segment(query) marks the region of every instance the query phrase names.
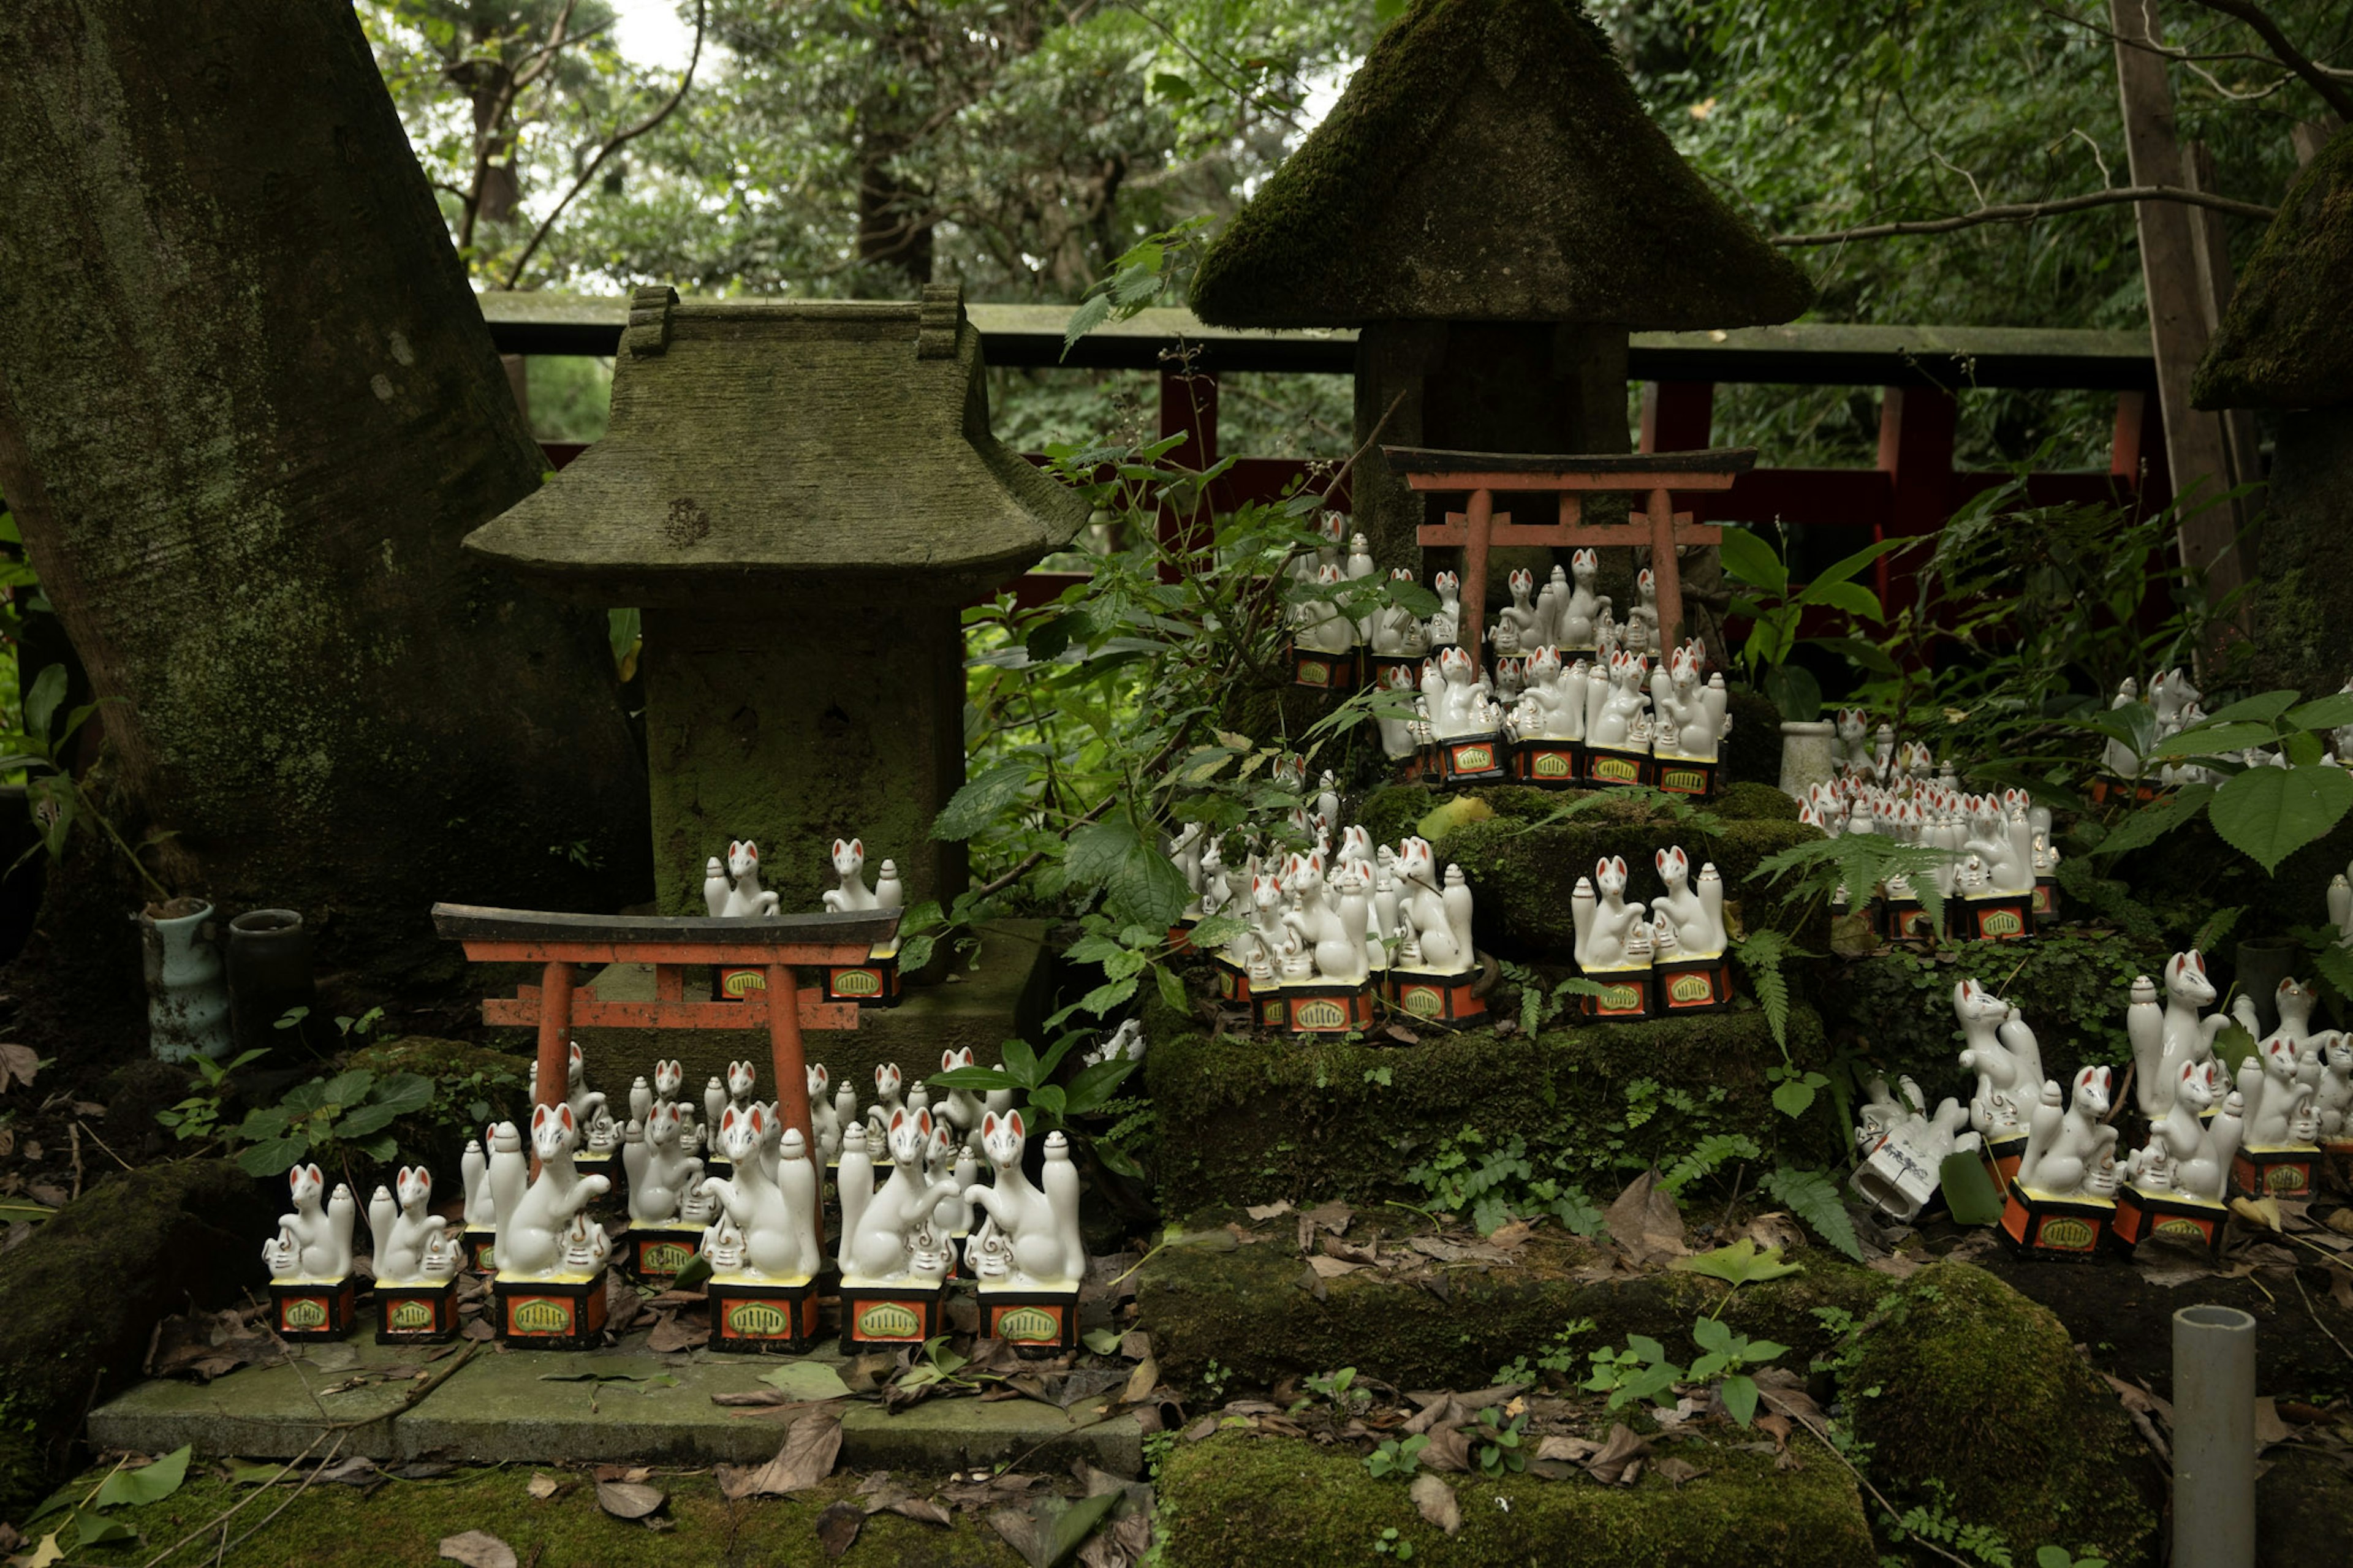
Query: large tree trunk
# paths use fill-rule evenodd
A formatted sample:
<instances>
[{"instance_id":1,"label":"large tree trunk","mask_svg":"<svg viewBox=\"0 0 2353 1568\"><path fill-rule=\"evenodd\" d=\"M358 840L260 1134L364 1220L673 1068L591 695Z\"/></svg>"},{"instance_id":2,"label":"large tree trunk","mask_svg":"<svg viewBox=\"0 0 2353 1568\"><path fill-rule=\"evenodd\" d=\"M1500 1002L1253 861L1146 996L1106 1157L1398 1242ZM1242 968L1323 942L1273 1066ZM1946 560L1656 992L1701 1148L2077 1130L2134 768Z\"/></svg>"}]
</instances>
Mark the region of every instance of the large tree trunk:
<instances>
[{"instance_id":1,"label":"large tree trunk","mask_svg":"<svg viewBox=\"0 0 2353 1568\"><path fill-rule=\"evenodd\" d=\"M97 693L126 700L104 715L118 795L136 824L175 832L165 871L230 914L262 903L297 906L322 924L322 959L386 986L455 978L458 955L431 938L427 909L437 897L571 910L616 907L649 891L646 781L619 706L600 618L543 600L459 551L463 535L533 489L543 468L357 21L343 0L9 0L0 16L0 486ZM130 944L121 910L91 941ZM96 873L102 847L86 837L73 852Z\"/></svg>"}]
</instances>

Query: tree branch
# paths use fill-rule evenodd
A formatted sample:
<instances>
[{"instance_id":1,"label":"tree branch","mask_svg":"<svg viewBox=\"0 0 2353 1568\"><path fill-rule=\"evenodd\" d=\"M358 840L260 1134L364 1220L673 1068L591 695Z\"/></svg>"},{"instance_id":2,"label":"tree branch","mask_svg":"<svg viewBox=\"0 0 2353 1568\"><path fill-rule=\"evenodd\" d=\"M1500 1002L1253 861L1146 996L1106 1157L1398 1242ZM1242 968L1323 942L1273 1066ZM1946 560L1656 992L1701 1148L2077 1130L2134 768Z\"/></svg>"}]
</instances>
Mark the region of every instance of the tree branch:
<instances>
[{"instance_id":1,"label":"tree branch","mask_svg":"<svg viewBox=\"0 0 2353 1568\"><path fill-rule=\"evenodd\" d=\"M696 29L690 61L674 93L642 121L612 135L597 150L554 207L540 224L510 270L502 287L512 291L523 271L557 221L609 156L626 143L657 128L680 106L691 86L706 35L708 0L697 0Z\"/></svg>"},{"instance_id":2,"label":"tree branch","mask_svg":"<svg viewBox=\"0 0 2353 1568\"><path fill-rule=\"evenodd\" d=\"M2043 202L1996 205L1968 213L1936 219L1891 222L1837 231L1773 236L1769 243L1783 247L1812 247L1902 236L1947 233L1987 224L2022 223L2104 205L2148 201L2175 201L2268 222L2276 216L2276 209L2208 193L2170 186L2126 186Z\"/></svg>"},{"instance_id":3,"label":"tree branch","mask_svg":"<svg viewBox=\"0 0 2353 1568\"><path fill-rule=\"evenodd\" d=\"M2353 88L2296 49L2275 21L2253 0L2194 0L2204 8L2237 19L2259 36L2280 65L2294 72L2343 118L2353 121Z\"/></svg>"}]
</instances>

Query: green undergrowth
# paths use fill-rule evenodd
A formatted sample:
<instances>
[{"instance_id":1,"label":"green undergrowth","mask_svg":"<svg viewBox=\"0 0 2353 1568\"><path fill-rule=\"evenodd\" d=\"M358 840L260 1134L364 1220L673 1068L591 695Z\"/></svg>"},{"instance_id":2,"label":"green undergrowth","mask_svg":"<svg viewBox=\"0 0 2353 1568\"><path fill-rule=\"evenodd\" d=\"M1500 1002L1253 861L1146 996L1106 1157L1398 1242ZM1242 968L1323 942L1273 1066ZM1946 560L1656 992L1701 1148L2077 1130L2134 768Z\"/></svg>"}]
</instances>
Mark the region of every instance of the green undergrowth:
<instances>
[{"instance_id":1,"label":"green undergrowth","mask_svg":"<svg viewBox=\"0 0 2353 1568\"><path fill-rule=\"evenodd\" d=\"M1408 1048L1340 1038L1188 1034L1168 1012L1146 1019L1154 1044L1144 1068L1160 1120L1162 1197L1166 1213L1282 1199L1426 1200L1408 1173L1475 1133L1482 1152L1517 1141L1529 1163L1604 1205L1631 1176L1654 1162L1664 1167L1714 1132L1745 1132L1769 1152L1782 1145L1810 1164L1826 1155L1828 1099L1807 1122L1792 1121L1773 1108L1766 1071L1781 1061L1759 1010L1519 1034L1486 1028L1451 1034L1430 1031ZM1819 1017L1799 1005L1788 1024L1790 1056L1802 1066L1820 1066L1826 1055Z\"/></svg>"},{"instance_id":2,"label":"green undergrowth","mask_svg":"<svg viewBox=\"0 0 2353 1568\"><path fill-rule=\"evenodd\" d=\"M669 1494L659 1531L607 1515L597 1504L594 1481L580 1472L550 1468L565 1489L543 1502L528 1496L532 1467L463 1468L434 1480L384 1480L364 1491L330 1481L312 1486L226 1560L241 1568L434 1568L441 1539L473 1530L495 1535L514 1550L516 1561L549 1568L708 1568L712 1563L817 1566L829 1562L814 1527L828 1505L854 1498L859 1478L843 1472L800 1495L727 1502L709 1472L653 1475L649 1482ZM290 1480L268 1496L206 1473L161 1502L109 1515L140 1531L141 1541L74 1551L72 1562L131 1568L193 1531L206 1532L171 1564L209 1563L222 1540L216 1519L234 1505L247 1504L229 1522L231 1539L258 1525L294 1492ZM923 1568L1016 1568L1023 1560L976 1514L960 1512L946 1529L885 1512L868 1517L842 1562ZM922 1497L923 1479L893 1476L894 1482Z\"/></svg>"},{"instance_id":3,"label":"green undergrowth","mask_svg":"<svg viewBox=\"0 0 2353 1568\"><path fill-rule=\"evenodd\" d=\"M1683 1568L1736 1563L1754 1568L1870 1568L1875 1557L1858 1495L1847 1470L1817 1448L1796 1469L1778 1470L1767 1442L1764 1455L1714 1441L1678 1441L1659 1448L1703 1473L1679 1486L1649 1467L1631 1487L1604 1487L1580 1475L1557 1481L1525 1475L1496 1480L1451 1479L1463 1524L1452 1539L1424 1520L1403 1485L1369 1477L1356 1457L1294 1438L1227 1432L1176 1448L1160 1472L1160 1523L1166 1568L1241 1568L1401 1560L1435 1564L1544 1563L1549 1568Z\"/></svg>"},{"instance_id":4,"label":"green undergrowth","mask_svg":"<svg viewBox=\"0 0 2353 1568\"><path fill-rule=\"evenodd\" d=\"M1136 1275L1139 1324L1148 1331L1164 1373L1179 1388L1201 1383L1214 1362L1235 1384L1269 1388L1289 1373L1348 1365L1401 1388L1484 1387L1501 1366L1549 1353L1563 1325L1588 1319L1594 1326L1570 1348L1577 1354L1642 1333L1688 1352L1691 1324L1726 1298L1724 1285L1687 1271L1614 1277L1606 1252L1545 1226L1504 1264L1455 1264L1438 1270L1435 1283L1367 1268L1324 1281L1319 1300L1285 1219L1275 1222L1271 1238L1220 1251L1173 1247L1152 1258ZM1797 1254L1802 1272L1741 1287L1723 1308L1722 1321L1741 1333L1793 1347L1792 1367L1831 1349L1834 1339L1815 1310L1827 1307L1862 1317L1889 1289L1888 1279L1815 1247ZM1405 1245L1384 1241L1385 1254Z\"/></svg>"}]
</instances>

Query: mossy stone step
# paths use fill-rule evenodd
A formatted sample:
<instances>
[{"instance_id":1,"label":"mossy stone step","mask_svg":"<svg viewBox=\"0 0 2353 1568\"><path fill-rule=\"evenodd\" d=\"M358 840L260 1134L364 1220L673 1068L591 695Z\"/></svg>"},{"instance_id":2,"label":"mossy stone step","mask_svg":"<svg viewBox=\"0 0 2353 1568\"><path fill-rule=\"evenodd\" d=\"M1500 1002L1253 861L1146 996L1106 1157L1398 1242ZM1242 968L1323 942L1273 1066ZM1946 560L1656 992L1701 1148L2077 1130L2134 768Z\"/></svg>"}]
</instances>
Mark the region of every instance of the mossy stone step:
<instances>
[{"instance_id":1,"label":"mossy stone step","mask_svg":"<svg viewBox=\"0 0 2353 1568\"><path fill-rule=\"evenodd\" d=\"M1551 1153L1588 1156L1612 1138L1617 1156L1667 1164L1711 1131L1747 1132L1769 1146L1788 1121L1772 1107L1766 1068L1783 1059L1762 1012L1746 1005L1733 1012L1504 1035L1490 1027L1452 1034L1427 1030L1412 1047L1337 1037L1202 1034L1163 1008L1147 1013L1145 1073L1159 1120L1162 1203L1171 1214L1290 1200L1428 1201L1405 1175L1449 1138L1475 1133L1490 1150L1518 1137L1539 1167ZM1793 1006L1787 1030L1791 1058L1810 1067L1827 1056L1820 1020L1810 1008ZM1625 1177L1604 1168L1589 1194L1603 1203ZM1636 1093L1645 1094L1640 1129L1633 1128ZM1676 1109L1670 1094L1693 1103L1689 1113Z\"/></svg>"},{"instance_id":2,"label":"mossy stone step","mask_svg":"<svg viewBox=\"0 0 2353 1568\"><path fill-rule=\"evenodd\" d=\"M1160 1470L1159 1495L1164 1568L1298 1568L1299 1564L1376 1562L1375 1542L1393 1528L1419 1564L1544 1563L1549 1568L1871 1568L1877 1559L1858 1491L1848 1471L1825 1451L1804 1452L1800 1468L1777 1469L1774 1457L1709 1440L1673 1443L1660 1448L1703 1472L1679 1487L1649 1467L1632 1486L1606 1486L1586 1479L1452 1478L1462 1529L1451 1539L1423 1520L1402 1481L1372 1479L1356 1456L1299 1439L1229 1431L1176 1448Z\"/></svg>"},{"instance_id":3,"label":"mossy stone step","mask_svg":"<svg viewBox=\"0 0 2353 1568\"><path fill-rule=\"evenodd\" d=\"M784 1428L755 1412L713 1405L713 1394L762 1391L760 1377L784 1359L617 1351L603 1353L481 1350L408 1408L398 1409L412 1382L372 1382L344 1393L324 1392L362 1373L400 1364L437 1372L416 1347L376 1347L364 1329L344 1346L311 1347L301 1363L241 1370L205 1386L160 1378L140 1385L91 1413L88 1433L93 1446L157 1452L192 1444L203 1457L290 1458L302 1452L324 1426L347 1424L345 1451L388 1461L429 1458L472 1462L603 1460L691 1466L763 1461L776 1453ZM1035 1401L939 1398L889 1415L879 1405L857 1400L842 1405L843 1462L857 1468L939 1470L1007 1462L1029 1452L1034 1464L1059 1465L1080 1456L1110 1473L1134 1475L1143 1461L1138 1422L1103 1400L1082 1401L1066 1412ZM830 1350L803 1359L839 1365Z\"/></svg>"},{"instance_id":4,"label":"mossy stone step","mask_svg":"<svg viewBox=\"0 0 2353 1568\"><path fill-rule=\"evenodd\" d=\"M1581 1364L1585 1353L1641 1332L1690 1356L1692 1322L1724 1300L1725 1285L1694 1273L1613 1274L1605 1252L1548 1228L1510 1254L1511 1261L1364 1268L1323 1281L1320 1300L1283 1216L1273 1238L1219 1251L1172 1247L1148 1261L1136 1275L1138 1326L1149 1332L1165 1377L1181 1390L1200 1383L1214 1360L1234 1384L1269 1388L1282 1378L1350 1367L1400 1388L1474 1388L1488 1385L1498 1368L1525 1354L1531 1361L1554 1348L1554 1337L1566 1324L1589 1318L1595 1326L1567 1347ZM1740 1333L1792 1347L1783 1364L1799 1368L1831 1346L1831 1336L1813 1309L1832 1306L1860 1318L1896 1288L1889 1278L1817 1249L1796 1254L1801 1273L1740 1288L1722 1308L1722 1320ZM1380 1251L1405 1250L1403 1243L1382 1242Z\"/></svg>"}]
</instances>

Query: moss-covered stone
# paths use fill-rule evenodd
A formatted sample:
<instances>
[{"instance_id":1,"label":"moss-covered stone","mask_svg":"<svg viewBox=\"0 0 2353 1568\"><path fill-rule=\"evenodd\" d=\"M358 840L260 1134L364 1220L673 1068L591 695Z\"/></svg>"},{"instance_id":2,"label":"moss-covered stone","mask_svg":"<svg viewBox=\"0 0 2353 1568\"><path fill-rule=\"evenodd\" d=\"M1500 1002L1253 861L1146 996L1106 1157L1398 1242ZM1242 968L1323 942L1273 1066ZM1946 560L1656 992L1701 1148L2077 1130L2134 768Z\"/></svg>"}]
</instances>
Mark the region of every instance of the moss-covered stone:
<instances>
[{"instance_id":1,"label":"moss-covered stone","mask_svg":"<svg viewBox=\"0 0 2353 1568\"><path fill-rule=\"evenodd\" d=\"M165 1312L222 1300L260 1278L259 1246L270 1213L252 1179L227 1161L195 1161L139 1170L101 1184L57 1212L26 1241L0 1258L0 1518L47 1489L52 1468L70 1450L85 1409L135 1382L155 1323Z\"/></svg>"},{"instance_id":2,"label":"moss-covered stone","mask_svg":"<svg viewBox=\"0 0 2353 1568\"><path fill-rule=\"evenodd\" d=\"M2156 1539L2163 1489L2148 1453L2112 1394L2079 1355L2058 1319L1978 1268L1947 1261L1920 1270L1904 1287L1901 1305L1863 1338L1858 1363L1844 1381L1855 1432L1871 1447L1873 1481L1897 1500L1933 1500L1966 1522L1999 1530L2021 1561L2046 1543L2122 1564L2146 1561Z\"/></svg>"},{"instance_id":3,"label":"moss-covered stone","mask_svg":"<svg viewBox=\"0 0 2353 1568\"><path fill-rule=\"evenodd\" d=\"M857 1499L859 1478L845 1471L792 1497L725 1501L709 1472L658 1475L653 1481L668 1495L659 1531L607 1514L598 1507L593 1479L575 1471L550 1470L565 1488L543 1501L525 1491L532 1472L514 1468L471 1468L437 1479L403 1481L362 1491L333 1485L305 1489L228 1558L242 1568L438 1568L441 1539L469 1531L484 1531L511 1545L518 1561L555 1565L631 1564L633 1568L706 1568L714 1562L774 1564L780 1568L818 1568L832 1562L816 1531L816 1520L831 1504ZM1018 1568L1022 1560L976 1511L960 1512L945 1529L884 1511L868 1516L841 1563L910 1568ZM74 1561L130 1567L254 1495L253 1490L201 1474L164 1502L109 1515L142 1532L144 1541L74 1551ZM892 1481L923 1497L939 1484L930 1477L894 1474ZM270 1511L268 1504L240 1512L231 1529L240 1533Z\"/></svg>"},{"instance_id":4,"label":"moss-covered stone","mask_svg":"<svg viewBox=\"0 0 2353 1568\"><path fill-rule=\"evenodd\" d=\"M1875 1557L1856 1488L1845 1470L1823 1456L1788 1471L1777 1470L1772 1457L1698 1439L1669 1446L1704 1474L1679 1487L1652 1470L1630 1488L1603 1487L1580 1479L1555 1481L1523 1476L1494 1481L1451 1477L1462 1518L1461 1532L1451 1539L1422 1519L1403 1483L1372 1479L1356 1457L1297 1439L1228 1431L1176 1449L1159 1474L1160 1524L1166 1568L1245 1568L1378 1562L1374 1544L1390 1529L1421 1563L1451 1564L1543 1563L1556 1568L1709 1568L1735 1563L1753 1568L1868 1568Z\"/></svg>"},{"instance_id":5,"label":"moss-covered stone","mask_svg":"<svg viewBox=\"0 0 2353 1568\"><path fill-rule=\"evenodd\" d=\"M2343 615L2343 585L2353 577L2353 406L2342 405L2280 414L2263 509L2253 528L2253 581L2248 603L2251 636L2243 666L2233 665L2232 682L2253 690L2292 689L2314 697L2336 689L2353 663L2353 618Z\"/></svg>"},{"instance_id":6,"label":"moss-covered stone","mask_svg":"<svg viewBox=\"0 0 2353 1568\"><path fill-rule=\"evenodd\" d=\"M2197 407L2317 408L2353 399L2353 137L2338 132L2291 185L2273 221L2241 271L2224 317L2193 380L2193 400Z\"/></svg>"},{"instance_id":7,"label":"moss-covered stone","mask_svg":"<svg viewBox=\"0 0 2353 1568\"><path fill-rule=\"evenodd\" d=\"M1591 1319L1595 1327L1568 1346L1577 1356L1641 1332L1692 1355L1691 1325L1726 1296L1724 1284L1684 1270L1630 1277L1615 1271L1604 1248L1575 1240L1548 1226L1513 1252L1509 1264L1464 1263L1444 1267L1440 1288L1372 1268L1324 1281L1322 1300L1309 1288L1307 1266L1280 1225L1268 1238L1220 1251L1177 1246L1158 1253L1136 1274L1139 1325L1149 1331L1163 1372L1180 1390L1193 1385L1214 1359L1239 1385L1268 1388L1283 1377L1349 1367L1402 1388L1483 1387L1501 1366L1556 1350L1555 1336L1576 1319ZM1833 1306L1861 1318L1894 1289L1887 1278L1817 1249L1796 1254L1803 1272L1734 1290L1722 1319L1744 1334L1791 1347L1785 1363L1801 1368L1813 1354L1831 1350L1831 1337L1812 1309ZM1383 1253L1407 1246L1401 1239L1380 1242Z\"/></svg>"},{"instance_id":8,"label":"moss-covered stone","mask_svg":"<svg viewBox=\"0 0 2353 1568\"><path fill-rule=\"evenodd\" d=\"M1192 305L1203 320L1221 325L1347 325L1377 321L1598 322L1613 327L1727 327L1788 320L1807 308L1813 292L1801 269L1769 247L1681 158L1641 106L1606 36L1581 6L1565 0L1420 0L1376 43L1335 107L1210 248L1192 286Z\"/></svg>"},{"instance_id":9,"label":"moss-covered stone","mask_svg":"<svg viewBox=\"0 0 2353 1568\"><path fill-rule=\"evenodd\" d=\"M1482 1152L1518 1144L1535 1170L1606 1197L1649 1163L1671 1161L1710 1131L1744 1131L1768 1147L1798 1128L1772 1109L1764 1068L1781 1060L1760 1011L1501 1035L1492 1029L1430 1035L1406 1049L1335 1038L1172 1033L1155 1040L1144 1068L1159 1119L1161 1196L1168 1211L1336 1196L1362 1202L1419 1194L1409 1171L1454 1140ZM1801 1005L1789 1018L1789 1048L1799 1063L1820 1064L1825 1047L1819 1018Z\"/></svg>"}]
</instances>

